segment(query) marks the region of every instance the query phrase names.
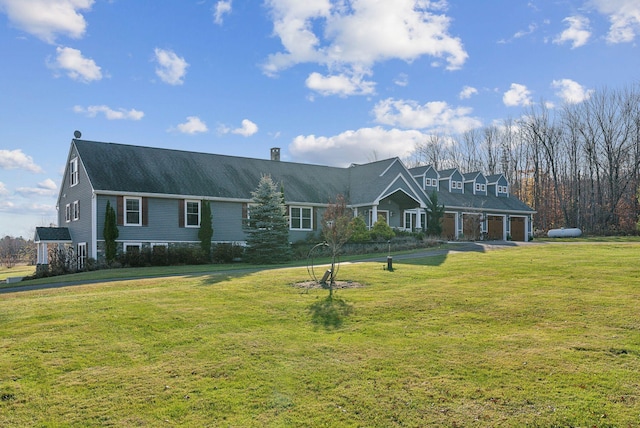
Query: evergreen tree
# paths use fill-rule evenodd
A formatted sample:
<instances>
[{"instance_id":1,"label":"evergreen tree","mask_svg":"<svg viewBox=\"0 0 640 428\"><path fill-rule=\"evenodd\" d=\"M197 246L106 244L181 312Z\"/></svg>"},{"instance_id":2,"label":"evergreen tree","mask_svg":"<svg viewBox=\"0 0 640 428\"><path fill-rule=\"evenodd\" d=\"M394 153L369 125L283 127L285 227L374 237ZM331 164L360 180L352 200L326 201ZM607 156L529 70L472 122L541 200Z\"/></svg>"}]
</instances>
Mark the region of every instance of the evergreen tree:
<instances>
[{"instance_id":1,"label":"evergreen tree","mask_svg":"<svg viewBox=\"0 0 640 428\"><path fill-rule=\"evenodd\" d=\"M107 201L105 216L105 221L103 231L103 235L105 242L105 258L108 264L112 262L116 259L117 249L116 240L119 235L119 231L117 227L117 222L115 210L114 210L109 201Z\"/></svg>"},{"instance_id":2,"label":"evergreen tree","mask_svg":"<svg viewBox=\"0 0 640 428\"><path fill-rule=\"evenodd\" d=\"M429 200L427 204L427 223L426 234L427 236L438 237L442 234L442 221L444 214L445 209L444 205L438 205L438 201L437 192L433 191L429 196Z\"/></svg>"},{"instance_id":3,"label":"evergreen tree","mask_svg":"<svg viewBox=\"0 0 640 428\"><path fill-rule=\"evenodd\" d=\"M363 215L358 215L351 220L351 227L352 233L350 239L353 242L358 243L367 242L371 240L371 236L370 232L367 228Z\"/></svg>"},{"instance_id":4,"label":"evergreen tree","mask_svg":"<svg viewBox=\"0 0 640 428\"><path fill-rule=\"evenodd\" d=\"M371 235L373 239L380 240L389 240L395 237L395 233L392 228L388 225L383 216L379 215L377 220L374 224L371 230Z\"/></svg>"},{"instance_id":5,"label":"evergreen tree","mask_svg":"<svg viewBox=\"0 0 640 428\"><path fill-rule=\"evenodd\" d=\"M212 221L212 216L211 209L209 201L203 201L202 206L201 221L200 228L198 232L198 237L200 240L200 245L203 252L208 262L212 261L211 260L211 242L213 234Z\"/></svg>"},{"instance_id":6,"label":"evergreen tree","mask_svg":"<svg viewBox=\"0 0 640 428\"><path fill-rule=\"evenodd\" d=\"M246 222L245 231L247 235L247 244L246 253L247 260L253 263L276 263L291 260L291 248L289 240L288 224L283 195L268 175L263 175L257 188L252 194L253 202L250 208L248 221Z\"/></svg>"}]
</instances>

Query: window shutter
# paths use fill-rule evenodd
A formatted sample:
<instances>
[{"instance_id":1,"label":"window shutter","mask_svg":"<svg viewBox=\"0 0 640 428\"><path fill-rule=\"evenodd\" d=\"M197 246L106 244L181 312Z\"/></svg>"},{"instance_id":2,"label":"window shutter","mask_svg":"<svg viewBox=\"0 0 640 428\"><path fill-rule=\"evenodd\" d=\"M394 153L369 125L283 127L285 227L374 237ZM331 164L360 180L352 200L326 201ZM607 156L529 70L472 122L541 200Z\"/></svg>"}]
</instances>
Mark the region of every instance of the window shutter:
<instances>
[{"instance_id":1,"label":"window shutter","mask_svg":"<svg viewBox=\"0 0 640 428\"><path fill-rule=\"evenodd\" d=\"M124 223L124 205L123 196L118 196L116 206L117 204L117 224L119 225L123 225Z\"/></svg>"},{"instance_id":2,"label":"window shutter","mask_svg":"<svg viewBox=\"0 0 640 428\"><path fill-rule=\"evenodd\" d=\"M312 230L316 230L317 228L317 220L318 210L314 207L312 207L311 210Z\"/></svg>"},{"instance_id":3,"label":"window shutter","mask_svg":"<svg viewBox=\"0 0 640 428\"><path fill-rule=\"evenodd\" d=\"M144 197L142 199L142 225L144 226L148 226L148 198Z\"/></svg>"},{"instance_id":4,"label":"window shutter","mask_svg":"<svg viewBox=\"0 0 640 428\"><path fill-rule=\"evenodd\" d=\"M179 203L179 211L178 215L179 223L179 227L184 227L185 225L185 218L184 214L185 208L185 200L180 198Z\"/></svg>"}]
</instances>

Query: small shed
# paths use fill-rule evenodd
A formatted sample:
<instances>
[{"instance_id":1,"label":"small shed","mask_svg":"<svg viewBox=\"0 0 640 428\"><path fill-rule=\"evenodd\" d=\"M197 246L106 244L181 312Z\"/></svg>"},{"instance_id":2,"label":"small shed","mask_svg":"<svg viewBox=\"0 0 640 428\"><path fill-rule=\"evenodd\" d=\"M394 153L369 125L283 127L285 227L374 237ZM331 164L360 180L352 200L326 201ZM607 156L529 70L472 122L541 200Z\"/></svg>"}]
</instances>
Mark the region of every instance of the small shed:
<instances>
[{"instance_id":1,"label":"small shed","mask_svg":"<svg viewBox=\"0 0 640 428\"><path fill-rule=\"evenodd\" d=\"M59 246L68 245L72 245L72 239L68 228L64 227L36 227L36 230L34 240L37 246L37 264L48 264L48 253L49 245L55 245Z\"/></svg>"}]
</instances>

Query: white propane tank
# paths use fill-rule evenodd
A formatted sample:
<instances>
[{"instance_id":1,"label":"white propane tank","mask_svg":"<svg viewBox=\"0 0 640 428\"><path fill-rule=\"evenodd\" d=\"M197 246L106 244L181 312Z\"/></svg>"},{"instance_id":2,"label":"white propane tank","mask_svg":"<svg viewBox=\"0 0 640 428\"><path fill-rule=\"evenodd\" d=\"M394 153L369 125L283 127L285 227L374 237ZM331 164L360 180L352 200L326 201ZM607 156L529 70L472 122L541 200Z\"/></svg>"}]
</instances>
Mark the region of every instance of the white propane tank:
<instances>
[{"instance_id":1,"label":"white propane tank","mask_svg":"<svg viewBox=\"0 0 640 428\"><path fill-rule=\"evenodd\" d=\"M579 237L582 233L581 229L577 228L562 228L558 229L550 229L548 232L548 237L552 238L573 237Z\"/></svg>"}]
</instances>

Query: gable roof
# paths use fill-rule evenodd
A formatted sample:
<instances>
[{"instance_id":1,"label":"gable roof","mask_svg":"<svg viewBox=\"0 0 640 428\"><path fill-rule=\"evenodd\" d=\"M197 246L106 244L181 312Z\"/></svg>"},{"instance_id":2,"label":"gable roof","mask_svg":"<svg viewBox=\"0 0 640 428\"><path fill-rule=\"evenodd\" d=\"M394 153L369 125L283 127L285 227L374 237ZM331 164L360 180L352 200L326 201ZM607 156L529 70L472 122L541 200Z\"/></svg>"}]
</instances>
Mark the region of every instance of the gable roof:
<instances>
[{"instance_id":1,"label":"gable roof","mask_svg":"<svg viewBox=\"0 0 640 428\"><path fill-rule=\"evenodd\" d=\"M228 199L250 200L263 174L269 174L274 182L283 184L287 201L325 204L340 194L348 194L348 169L341 168L203 153L111 143L96 142L77 139L73 141L94 191L142 194L156 194Z\"/></svg>"},{"instance_id":2,"label":"gable roof","mask_svg":"<svg viewBox=\"0 0 640 428\"><path fill-rule=\"evenodd\" d=\"M56 242L60 243L67 242L72 242L71 236L68 228L64 227L36 227L36 230L34 238L34 242Z\"/></svg>"}]
</instances>

